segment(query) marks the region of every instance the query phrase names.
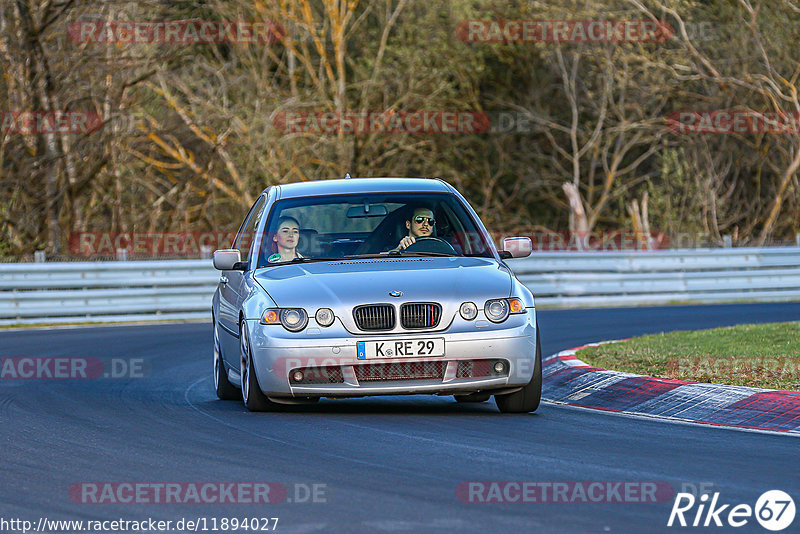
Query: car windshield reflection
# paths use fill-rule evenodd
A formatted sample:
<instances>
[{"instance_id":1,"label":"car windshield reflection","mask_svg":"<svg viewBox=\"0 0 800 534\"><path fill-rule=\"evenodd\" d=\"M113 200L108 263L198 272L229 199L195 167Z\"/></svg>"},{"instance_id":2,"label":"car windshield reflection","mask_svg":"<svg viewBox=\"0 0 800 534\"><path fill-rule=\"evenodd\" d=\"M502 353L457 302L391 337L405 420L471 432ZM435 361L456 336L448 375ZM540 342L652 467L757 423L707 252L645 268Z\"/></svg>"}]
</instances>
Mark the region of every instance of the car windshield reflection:
<instances>
[{"instance_id":1,"label":"car windshield reflection","mask_svg":"<svg viewBox=\"0 0 800 534\"><path fill-rule=\"evenodd\" d=\"M291 198L277 201L269 214L258 256L258 268L284 264L362 258L385 258L401 256L448 257L493 257L492 249L483 230L457 196L447 193L380 193Z\"/></svg>"}]
</instances>

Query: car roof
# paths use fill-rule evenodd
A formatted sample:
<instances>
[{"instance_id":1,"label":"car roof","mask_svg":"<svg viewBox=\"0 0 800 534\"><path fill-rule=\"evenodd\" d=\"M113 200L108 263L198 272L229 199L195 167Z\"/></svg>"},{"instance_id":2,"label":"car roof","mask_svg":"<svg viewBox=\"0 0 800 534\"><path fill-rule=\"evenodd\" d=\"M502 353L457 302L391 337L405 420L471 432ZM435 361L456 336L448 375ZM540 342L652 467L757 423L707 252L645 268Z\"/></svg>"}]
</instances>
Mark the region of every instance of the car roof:
<instances>
[{"instance_id":1,"label":"car roof","mask_svg":"<svg viewBox=\"0 0 800 534\"><path fill-rule=\"evenodd\" d=\"M383 177L379 178L356 178L323 180L292 183L275 186L278 190L277 199L293 198L309 196L346 194L408 192L451 192L449 185L440 179Z\"/></svg>"}]
</instances>

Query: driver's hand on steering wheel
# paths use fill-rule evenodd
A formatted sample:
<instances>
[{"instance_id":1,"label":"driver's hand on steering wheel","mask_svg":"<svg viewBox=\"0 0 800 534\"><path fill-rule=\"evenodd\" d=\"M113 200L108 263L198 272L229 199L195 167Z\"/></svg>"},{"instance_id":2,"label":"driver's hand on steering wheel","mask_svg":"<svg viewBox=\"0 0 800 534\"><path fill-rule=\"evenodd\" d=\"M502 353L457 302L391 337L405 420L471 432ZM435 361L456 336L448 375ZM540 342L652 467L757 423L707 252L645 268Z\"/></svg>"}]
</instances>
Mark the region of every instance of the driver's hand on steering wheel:
<instances>
[{"instance_id":1,"label":"driver's hand on steering wheel","mask_svg":"<svg viewBox=\"0 0 800 534\"><path fill-rule=\"evenodd\" d=\"M396 250L401 250L405 249L415 242L416 241L415 237L411 236L405 236L400 242Z\"/></svg>"}]
</instances>

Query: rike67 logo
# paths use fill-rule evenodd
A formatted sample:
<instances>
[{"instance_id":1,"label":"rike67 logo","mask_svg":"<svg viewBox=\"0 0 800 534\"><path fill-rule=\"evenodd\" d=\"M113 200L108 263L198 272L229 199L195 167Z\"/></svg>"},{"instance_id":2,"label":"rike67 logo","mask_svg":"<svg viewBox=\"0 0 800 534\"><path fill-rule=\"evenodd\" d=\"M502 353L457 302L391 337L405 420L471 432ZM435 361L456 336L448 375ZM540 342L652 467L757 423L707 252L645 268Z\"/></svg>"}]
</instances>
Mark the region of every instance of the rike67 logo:
<instances>
[{"instance_id":1,"label":"rike67 logo","mask_svg":"<svg viewBox=\"0 0 800 534\"><path fill-rule=\"evenodd\" d=\"M757 500L753 508L748 504L739 504L733 505L720 503L720 493L716 492L711 495L703 494L698 497L690 493L677 493L668 521L666 526L695 527L721 527L726 525L732 527L741 527L748 524L753 517L764 528L771 531L782 531L791 525L795 517L796 510L794 501L790 495L780 490L770 490L762 494Z\"/></svg>"}]
</instances>

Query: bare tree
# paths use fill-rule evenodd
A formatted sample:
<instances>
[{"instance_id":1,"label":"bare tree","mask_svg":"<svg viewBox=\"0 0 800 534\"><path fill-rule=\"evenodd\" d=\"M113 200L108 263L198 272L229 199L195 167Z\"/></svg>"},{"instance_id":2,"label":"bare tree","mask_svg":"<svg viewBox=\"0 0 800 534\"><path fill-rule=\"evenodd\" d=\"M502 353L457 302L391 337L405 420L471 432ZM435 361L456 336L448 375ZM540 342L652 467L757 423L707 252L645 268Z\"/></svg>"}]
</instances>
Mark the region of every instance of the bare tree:
<instances>
[{"instance_id":1,"label":"bare tree","mask_svg":"<svg viewBox=\"0 0 800 534\"><path fill-rule=\"evenodd\" d=\"M701 80L718 88L732 98L741 109L760 114L768 111L796 116L800 114L800 96L798 92L798 78L800 74L800 60L791 47L784 47L782 41L775 41L773 36L786 27L784 20L795 20L800 10L792 1L784 0L780 3L745 0L738 0L733 9L739 40L745 39L749 43L748 50L754 50L754 57L748 61L732 62L726 58L714 57L695 42L689 34L684 15L674 3L667 3L656 0L651 1L629 0L630 4L652 20L669 20L675 27L682 48L686 53L687 73L680 77L684 80ZM775 174L776 179L768 209L759 218L760 229L756 243L763 246L773 233L790 186L800 166L800 132L795 130L770 144L778 147L779 163L773 160L767 165ZM769 121L768 116L762 116L764 121Z\"/></svg>"}]
</instances>

